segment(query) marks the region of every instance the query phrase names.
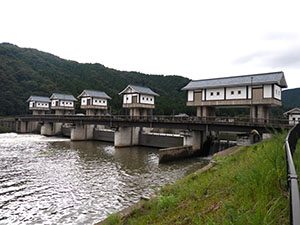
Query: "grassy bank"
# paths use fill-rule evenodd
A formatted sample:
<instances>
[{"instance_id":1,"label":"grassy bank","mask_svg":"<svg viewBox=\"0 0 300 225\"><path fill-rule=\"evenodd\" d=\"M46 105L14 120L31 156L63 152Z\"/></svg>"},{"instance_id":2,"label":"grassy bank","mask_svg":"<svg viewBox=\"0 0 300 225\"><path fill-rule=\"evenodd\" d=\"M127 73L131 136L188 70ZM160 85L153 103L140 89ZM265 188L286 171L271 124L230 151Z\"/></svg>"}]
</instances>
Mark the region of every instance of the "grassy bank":
<instances>
[{"instance_id":1,"label":"grassy bank","mask_svg":"<svg viewBox=\"0 0 300 225\"><path fill-rule=\"evenodd\" d=\"M142 208L133 211L131 215L126 218L121 218L116 214L110 216L107 221L107 224L136 224L140 225L145 224L184 224L188 225L193 224L289 224L288 200L286 188L286 168L283 147L285 135L277 135L269 140L250 147L245 147L241 148L234 154L224 156L220 155L214 157L215 165L205 172L192 174L172 185L167 186L162 189L158 197L145 203Z\"/></svg>"}]
</instances>

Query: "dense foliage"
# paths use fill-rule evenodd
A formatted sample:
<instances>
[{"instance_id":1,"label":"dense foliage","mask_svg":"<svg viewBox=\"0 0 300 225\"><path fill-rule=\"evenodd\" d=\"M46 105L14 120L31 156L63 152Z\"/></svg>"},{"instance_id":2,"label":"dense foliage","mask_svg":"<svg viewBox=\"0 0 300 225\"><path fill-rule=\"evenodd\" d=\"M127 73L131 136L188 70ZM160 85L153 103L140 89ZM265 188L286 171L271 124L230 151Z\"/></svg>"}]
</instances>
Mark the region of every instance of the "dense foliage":
<instances>
[{"instance_id":1,"label":"dense foliage","mask_svg":"<svg viewBox=\"0 0 300 225\"><path fill-rule=\"evenodd\" d=\"M122 113L121 97L117 94L129 84L147 86L161 95L157 98L155 114L175 114L185 112L189 114L195 114L195 109L186 107L186 93L179 90L189 82L190 79L178 76L148 75L136 72L126 72L108 68L100 64L81 64L74 61L65 60L53 55L33 49L23 48L7 43L1 43L0 48L0 116L23 114L28 112L26 100L31 95L40 95L49 96L54 92L70 93L77 97L83 89L92 89L104 91L113 98L110 103L113 113ZM289 106L300 106L300 99L295 97L300 95L300 88L283 92L283 99Z\"/></svg>"},{"instance_id":2,"label":"dense foliage","mask_svg":"<svg viewBox=\"0 0 300 225\"><path fill-rule=\"evenodd\" d=\"M49 96L54 92L72 93L76 98L83 89L91 89L104 91L112 97L110 104L114 113L121 113L121 97L117 94L129 84L135 84L149 87L161 95L156 100L156 113L163 114L168 114L184 112L190 110L185 105L185 92L179 90L189 82L189 79L178 76L146 75L141 73L120 71L108 68L100 64L81 64L73 61L65 60L50 54L33 49L21 48L11 44L3 43L0 47L0 115L13 115L26 113L27 107L26 99L31 95L42 95Z\"/></svg>"}]
</instances>

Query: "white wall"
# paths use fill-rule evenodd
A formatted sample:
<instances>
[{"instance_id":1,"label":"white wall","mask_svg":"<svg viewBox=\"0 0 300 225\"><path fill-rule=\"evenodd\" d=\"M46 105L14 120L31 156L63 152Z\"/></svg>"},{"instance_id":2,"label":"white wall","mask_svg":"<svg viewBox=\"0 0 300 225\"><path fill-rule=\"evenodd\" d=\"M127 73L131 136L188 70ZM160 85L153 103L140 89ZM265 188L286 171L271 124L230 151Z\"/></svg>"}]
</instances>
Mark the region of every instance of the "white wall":
<instances>
[{"instance_id":1,"label":"white wall","mask_svg":"<svg viewBox=\"0 0 300 225\"><path fill-rule=\"evenodd\" d=\"M217 88L215 89L207 89L206 92L206 100L223 100L224 98L224 88ZM218 94L219 92L219 96Z\"/></svg>"},{"instance_id":2,"label":"white wall","mask_svg":"<svg viewBox=\"0 0 300 225\"><path fill-rule=\"evenodd\" d=\"M32 106L33 108L33 103L35 103L34 107L43 108L49 108L49 103L43 102L38 102L30 101L29 104L30 109Z\"/></svg>"},{"instance_id":3,"label":"white wall","mask_svg":"<svg viewBox=\"0 0 300 225\"><path fill-rule=\"evenodd\" d=\"M58 102L58 100L52 100L51 102L51 106L56 106L56 102Z\"/></svg>"},{"instance_id":4,"label":"white wall","mask_svg":"<svg viewBox=\"0 0 300 225\"><path fill-rule=\"evenodd\" d=\"M71 101L61 100L59 106L68 107L73 107L74 105L73 101Z\"/></svg>"},{"instance_id":5,"label":"white wall","mask_svg":"<svg viewBox=\"0 0 300 225\"><path fill-rule=\"evenodd\" d=\"M124 94L123 97L123 103L126 104L130 103L128 104L132 103L132 98L133 96L137 96L137 101L139 104L139 98L138 94Z\"/></svg>"},{"instance_id":6,"label":"white wall","mask_svg":"<svg viewBox=\"0 0 300 225\"><path fill-rule=\"evenodd\" d=\"M272 98L272 85L264 85L263 88L263 97L266 98Z\"/></svg>"},{"instance_id":7,"label":"white wall","mask_svg":"<svg viewBox=\"0 0 300 225\"><path fill-rule=\"evenodd\" d=\"M194 91L188 91L188 101L194 101Z\"/></svg>"},{"instance_id":8,"label":"white wall","mask_svg":"<svg viewBox=\"0 0 300 225\"><path fill-rule=\"evenodd\" d=\"M107 100L106 99L98 98L93 98L93 105L98 106L107 106Z\"/></svg>"},{"instance_id":9,"label":"white wall","mask_svg":"<svg viewBox=\"0 0 300 225\"><path fill-rule=\"evenodd\" d=\"M281 91L282 93L281 87L280 87L276 85L274 85L274 98L279 99L277 100L281 100Z\"/></svg>"},{"instance_id":10,"label":"white wall","mask_svg":"<svg viewBox=\"0 0 300 225\"><path fill-rule=\"evenodd\" d=\"M147 104L154 104L154 96L148 95L141 95L140 102L140 103Z\"/></svg>"},{"instance_id":11,"label":"white wall","mask_svg":"<svg viewBox=\"0 0 300 225\"><path fill-rule=\"evenodd\" d=\"M83 106L87 105L87 99L90 99L90 97L84 97L82 98L81 99L81 105L85 105Z\"/></svg>"},{"instance_id":12,"label":"white wall","mask_svg":"<svg viewBox=\"0 0 300 225\"><path fill-rule=\"evenodd\" d=\"M227 100L236 99L246 99L247 97L247 88L245 87L233 87L231 88L226 88L226 98Z\"/></svg>"}]
</instances>

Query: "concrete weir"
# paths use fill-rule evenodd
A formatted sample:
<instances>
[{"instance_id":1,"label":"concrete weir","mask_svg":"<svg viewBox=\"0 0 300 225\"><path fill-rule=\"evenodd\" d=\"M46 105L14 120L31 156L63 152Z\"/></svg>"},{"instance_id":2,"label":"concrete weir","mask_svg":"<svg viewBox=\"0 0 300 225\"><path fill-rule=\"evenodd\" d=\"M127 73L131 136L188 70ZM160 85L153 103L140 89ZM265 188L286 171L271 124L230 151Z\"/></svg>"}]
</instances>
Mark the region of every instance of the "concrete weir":
<instances>
[{"instance_id":1,"label":"concrete weir","mask_svg":"<svg viewBox=\"0 0 300 225\"><path fill-rule=\"evenodd\" d=\"M159 163L162 163L170 161L178 160L183 158L187 158L192 156L196 154L197 150L195 150L194 151L193 146L189 145L190 146L185 146L173 147L162 149L159 150Z\"/></svg>"}]
</instances>

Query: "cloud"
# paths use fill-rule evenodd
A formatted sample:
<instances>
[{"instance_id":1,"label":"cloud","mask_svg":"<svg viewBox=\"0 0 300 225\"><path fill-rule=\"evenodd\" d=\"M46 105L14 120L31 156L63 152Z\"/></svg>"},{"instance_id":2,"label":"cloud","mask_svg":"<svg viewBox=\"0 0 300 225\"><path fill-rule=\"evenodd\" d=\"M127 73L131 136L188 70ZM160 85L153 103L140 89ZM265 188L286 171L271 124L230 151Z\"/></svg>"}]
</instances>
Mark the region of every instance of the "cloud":
<instances>
[{"instance_id":1,"label":"cloud","mask_svg":"<svg viewBox=\"0 0 300 225\"><path fill-rule=\"evenodd\" d=\"M262 51L252 53L248 55L243 56L235 60L234 61L235 64L254 64L259 66L276 67L295 68L299 68L300 70L300 46L294 46L289 48L280 50L276 50Z\"/></svg>"},{"instance_id":2,"label":"cloud","mask_svg":"<svg viewBox=\"0 0 300 225\"><path fill-rule=\"evenodd\" d=\"M269 32L271 33L267 33L264 37L264 39L270 41L270 40L273 41L288 41L299 40L300 37L299 33L291 32Z\"/></svg>"}]
</instances>

